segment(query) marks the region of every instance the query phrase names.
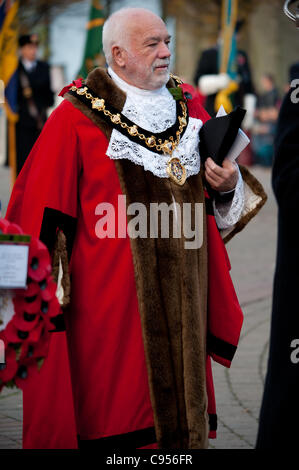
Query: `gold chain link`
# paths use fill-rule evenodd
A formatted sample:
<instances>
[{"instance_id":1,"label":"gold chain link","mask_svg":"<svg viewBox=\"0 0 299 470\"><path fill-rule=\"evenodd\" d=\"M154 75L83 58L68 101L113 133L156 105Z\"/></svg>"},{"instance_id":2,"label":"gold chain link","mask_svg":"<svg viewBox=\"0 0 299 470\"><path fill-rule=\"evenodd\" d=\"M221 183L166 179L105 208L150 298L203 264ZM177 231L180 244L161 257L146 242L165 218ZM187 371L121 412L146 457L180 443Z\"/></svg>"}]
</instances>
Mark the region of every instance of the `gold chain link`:
<instances>
[{"instance_id":1,"label":"gold chain link","mask_svg":"<svg viewBox=\"0 0 299 470\"><path fill-rule=\"evenodd\" d=\"M139 132L137 124L130 126L126 123L121 121L121 115L118 113L113 115L105 106L105 101L104 99L92 96L92 94L87 92L87 87L77 88L76 86L72 86L70 90L75 92L79 95L84 95L87 99L92 101L92 108L103 113L110 118L111 122L115 124L119 124L122 128L126 129L131 136L137 136L140 140L144 140L149 149L155 147L158 151L162 151L165 153L171 154L178 145L180 140L180 136L187 124L187 107L184 101L179 101L182 111L182 116L179 116L179 128L176 132L176 140L171 136L163 142L160 138L157 143L154 135L147 137L143 134Z\"/></svg>"}]
</instances>

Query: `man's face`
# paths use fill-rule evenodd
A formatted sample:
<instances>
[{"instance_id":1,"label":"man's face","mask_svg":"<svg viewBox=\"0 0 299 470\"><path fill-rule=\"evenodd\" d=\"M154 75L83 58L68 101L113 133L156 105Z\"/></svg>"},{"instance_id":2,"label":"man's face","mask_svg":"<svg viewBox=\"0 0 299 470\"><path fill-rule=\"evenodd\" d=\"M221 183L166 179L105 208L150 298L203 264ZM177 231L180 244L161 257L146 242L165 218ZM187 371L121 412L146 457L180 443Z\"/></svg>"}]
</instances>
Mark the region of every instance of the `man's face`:
<instances>
[{"instance_id":1,"label":"man's face","mask_svg":"<svg viewBox=\"0 0 299 470\"><path fill-rule=\"evenodd\" d=\"M32 62L36 60L38 48L37 44L29 43L28 43L21 48L21 55L23 59L30 61L32 61Z\"/></svg>"},{"instance_id":2,"label":"man's face","mask_svg":"<svg viewBox=\"0 0 299 470\"><path fill-rule=\"evenodd\" d=\"M144 17L128 27L128 35L127 47L122 50L122 56L123 64L121 68L123 76L127 82L137 87L150 90L158 89L169 81L169 71L170 53L169 48L170 36L163 21L159 18L152 15Z\"/></svg>"}]
</instances>

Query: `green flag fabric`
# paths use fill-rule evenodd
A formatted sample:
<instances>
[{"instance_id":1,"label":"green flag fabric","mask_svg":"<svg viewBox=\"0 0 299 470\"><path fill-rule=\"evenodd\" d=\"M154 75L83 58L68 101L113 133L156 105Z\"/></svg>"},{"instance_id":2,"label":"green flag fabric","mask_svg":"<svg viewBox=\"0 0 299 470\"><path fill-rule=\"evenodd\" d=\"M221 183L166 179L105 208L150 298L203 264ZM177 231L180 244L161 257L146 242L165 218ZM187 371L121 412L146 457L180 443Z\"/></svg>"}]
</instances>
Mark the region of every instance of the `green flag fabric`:
<instances>
[{"instance_id":1,"label":"green flag fabric","mask_svg":"<svg viewBox=\"0 0 299 470\"><path fill-rule=\"evenodd\" d=\"M105 14L104 9L101 4L99 0L93 0L91 3L89 19L86 26L87 32L86 42L85 46L84 55L81 67L78 73L78 77L82 78L86 78L89 72L93 70L96 67L105 65L105 58L103 54L102 45L102 31L103 25L105 21Z\"/></svg>"}]
</instances>

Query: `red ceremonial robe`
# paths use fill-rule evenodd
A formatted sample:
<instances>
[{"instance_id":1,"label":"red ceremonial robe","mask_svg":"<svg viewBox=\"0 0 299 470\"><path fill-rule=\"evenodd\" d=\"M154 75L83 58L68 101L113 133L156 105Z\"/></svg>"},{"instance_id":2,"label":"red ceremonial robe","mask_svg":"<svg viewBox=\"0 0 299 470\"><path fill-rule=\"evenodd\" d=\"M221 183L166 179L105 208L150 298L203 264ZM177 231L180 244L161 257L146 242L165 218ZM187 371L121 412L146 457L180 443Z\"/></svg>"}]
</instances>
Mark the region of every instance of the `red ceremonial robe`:
<instances>
[{"instance_id":1,"label":"red ceremonial robe","mask_svg":"<svg viewBox=\"0 0 299 470\"><path fill-rule=\"evenodd\" d=\"M76 227L70 265L72 286L71 307L65 315L66 331L52 333L49 354L41 369L38 380L29 381L23 393L23 448L77 448L77 434L83 441L118 435L124 435L141 430L152 432L154 422L149 390L130 243L128 236L100 239L96 236L98 217L95 209L100 202L107 202L117 208L122 193L114 161L106 156L107 138L91 120L69 102L65 100L50 116L25 165L15 184L6 216L12 222L18 223L26 233L39 237L42 231L47 237L47 229L56 215L64 217L65 228ZM214 216L210 214L207 225L211 235L209 258L209 326L212 340L207 352L228 367L233 353L221 358L221 346L226 342L236 348L243 317L229 275L226 251L215 223ZM215 417L215 401L210 359L207 354L207 390L209 398L208 412ZM189 115L205 121L209 116L195 99L188 101ZM218 289L224 275L223 292L216 296L211 295L214 288ZM227 337L215 344L215 336L220 338L224 329ZM228 325L225 318L229 310L233 322ZM222 294L226 297L226 308L220 300ZM115 231L117 235L119 221L115 218ZM210 437L215 437L215 428L211 427ZM141 436L138 447L145 447ZM210 250L217 245L217 251Z\"/></svg>"}]
</instances>

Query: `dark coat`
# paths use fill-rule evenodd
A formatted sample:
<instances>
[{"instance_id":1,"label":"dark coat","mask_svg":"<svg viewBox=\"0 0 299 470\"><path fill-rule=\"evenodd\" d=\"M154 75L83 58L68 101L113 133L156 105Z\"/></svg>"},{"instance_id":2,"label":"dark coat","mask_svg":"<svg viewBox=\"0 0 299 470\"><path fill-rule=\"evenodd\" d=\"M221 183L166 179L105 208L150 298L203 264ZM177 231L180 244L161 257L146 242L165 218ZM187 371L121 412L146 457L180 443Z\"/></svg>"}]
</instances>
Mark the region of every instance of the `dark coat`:
<instances>
[{"instance_id":1,"label":"dark coat","mask_svg":"<svg viewBox=\"0 0 299 470\"><path fill-rule=\"evenodd\" d=\"M234 95L234 105L243 105L243 99L245 94L250 93L254 93L249 64L247 55L244 51L238 50L237 57L237 63L239 80L239 90ZM198 63L194 78L195 85L198 86L198 81L200 77L204 75L217 74L219 73L219 46L214 47L203 51ZM207 97L205 108L211 116L215 116L214 103L216 94L212 94Z\"/></svg>"},{"instance_id":2,"label":"dark coat","mask_svg":"<svg viewBox=\"0 0 299 470\"><path fill-rule=\"evenodd\" d=\"M21 62L19 62L18 71L18 106L19 120L16 127L17 147L17 173L19 173L38 136L39 136L40 130L37 121L30 115L28 107L28 101L23 95L23 93L20 78L20 73L25 73L28 77L32 93L33 100L40 114L42 122L45 123L47 118L46 112L48 107L52 106L54 102L53 95L50 84L50 78L49 67L47 63L42 61L37 61L36 65L31 72L26 72Z\"/></svg>"},{"instance_id":3,"label":"dark coat","mask_svg":"<svg viewBox=\"0 0 299 470\"><path fill-rule=\"evenodd\" d=\"M292 362L291 353L299 359L299 355L295 348L291 346L292 341L299 338L299 313L298 300L299 278L299 257L298 234L295 221L298 213L299 201L299 104L292 103L291 98L292 89L286 96L281 107L275 141L275 157L273 171L273 187L279 208L278 225L278 238L276 268L274 282L272 319L268 368L260 417L260 422L256 448L293 448L298 442L299 404L299 363Z\"/></svg>"}]
</instances>

